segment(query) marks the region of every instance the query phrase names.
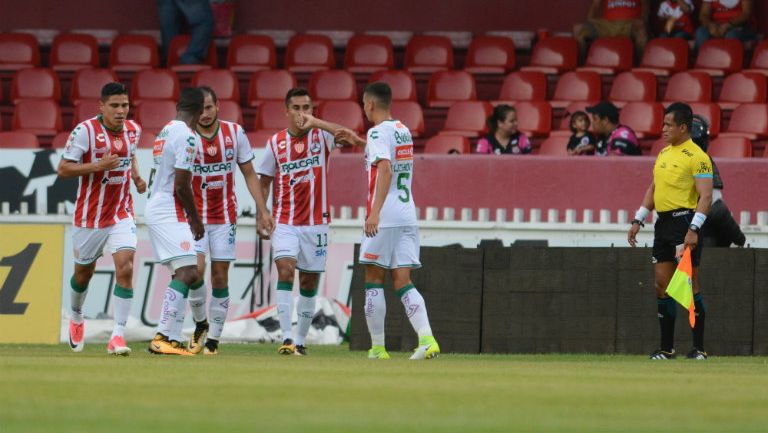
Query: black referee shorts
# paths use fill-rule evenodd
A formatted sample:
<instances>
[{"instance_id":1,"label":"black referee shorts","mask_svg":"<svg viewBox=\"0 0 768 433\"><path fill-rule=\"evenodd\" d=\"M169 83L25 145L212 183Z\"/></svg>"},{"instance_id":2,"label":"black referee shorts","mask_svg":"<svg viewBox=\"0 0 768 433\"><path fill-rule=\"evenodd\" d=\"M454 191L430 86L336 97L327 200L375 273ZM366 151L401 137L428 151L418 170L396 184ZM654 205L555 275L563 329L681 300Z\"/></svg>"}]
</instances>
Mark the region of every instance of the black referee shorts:
<instances>
[{"instance_id":1,"label":"black referee shorts","mask_svg":"<svg viewBox=\"0 0 768 433\"><path fill-rule=\"evenodd\" d=\"M684 243L684 239L694 216L694 210L686 209L680 209L672 211L658 213L658 219L654 226L654 240L652 252L653 263L670 262L675 262L676 246ZM699 267L702 249L702 235L700 231L698 246L691 251L692 266Z\"/></svg>"}]
</instances>

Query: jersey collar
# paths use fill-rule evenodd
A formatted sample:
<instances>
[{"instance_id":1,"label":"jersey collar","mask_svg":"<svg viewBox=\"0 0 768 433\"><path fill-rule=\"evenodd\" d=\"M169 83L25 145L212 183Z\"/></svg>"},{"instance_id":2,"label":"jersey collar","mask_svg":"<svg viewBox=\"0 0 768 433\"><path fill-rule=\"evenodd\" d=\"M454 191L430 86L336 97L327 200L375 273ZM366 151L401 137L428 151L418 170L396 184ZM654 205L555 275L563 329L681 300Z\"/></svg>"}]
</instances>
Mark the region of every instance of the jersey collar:
<instances>
[{"instance_id":1,"label":"jersey collar","mask_svg":"<svg viewBox=\"0 0 768 433\"><path fill-rule=\"evenodd\" d=\"M108 127L104 122L101 114L98 114L97 117L102 126L109 132L117 134L117 133L121 133L123 132L125 128L124 126L118 130L113 129Z\"/></svg>"},{"instance_id":2,"label":"jersey collar","mask_svg":"<svg viewBox=\"0 0 768 433\"><path fill-rule=\"evenodd\" d=\"M221 121L217 120L217 126L214 133L209 137L203 134L201 131L197 130L197 133L204 139L208 141L213 141L214 139L219 133L221 125Z\"/></svg>"}]
</instances>

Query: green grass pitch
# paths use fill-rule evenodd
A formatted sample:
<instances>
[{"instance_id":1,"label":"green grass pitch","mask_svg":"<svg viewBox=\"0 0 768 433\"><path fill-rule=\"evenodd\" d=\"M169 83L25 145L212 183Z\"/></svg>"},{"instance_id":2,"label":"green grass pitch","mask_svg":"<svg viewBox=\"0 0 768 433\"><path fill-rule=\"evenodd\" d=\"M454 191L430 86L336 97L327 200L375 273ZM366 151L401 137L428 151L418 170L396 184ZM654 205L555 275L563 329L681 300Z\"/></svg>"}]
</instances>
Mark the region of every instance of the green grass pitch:
<instances>
[{"instance_id":1,"label":"green grass pitch","mask_svg":"<svg viewBox=\"0 0 768 433\"><path fill-rule=\"evenodd\" d=\"M145 344L133 343L134 354L125 358L108 356L103 345L90 344L82 354L71 353L65 345L51 346L0 345L0 431L4 433L65 432L314 432L687 432L768 432L768 357L713 357L706 361L652 361L640 356L566 355L444 355L435 360L416 362L407 360L408 353L393 353L389 361L367 360L363 352L350 352L347 347L310 347L310 357L279 356L274 345L223 345L220 356L187 358L148 355Z\"/></svg>"}]
</instances>

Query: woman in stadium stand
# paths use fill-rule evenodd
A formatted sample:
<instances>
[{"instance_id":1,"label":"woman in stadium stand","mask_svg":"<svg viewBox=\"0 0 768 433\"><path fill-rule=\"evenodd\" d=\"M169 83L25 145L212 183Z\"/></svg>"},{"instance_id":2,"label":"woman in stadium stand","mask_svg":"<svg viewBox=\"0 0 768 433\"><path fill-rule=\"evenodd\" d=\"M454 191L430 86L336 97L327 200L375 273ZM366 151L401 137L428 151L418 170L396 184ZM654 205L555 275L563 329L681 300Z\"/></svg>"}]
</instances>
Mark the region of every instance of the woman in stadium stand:
<instances>
[{"instance_id":1,"label":"woman in stadium stand","mask_svg":"<svg viewBox=\"0 0 768 433\"><path fill-rule=\"evenodd\" d=\"M487 136L479 140L477 144L476 153L485 154L526 154L531 153L532 149L531 142L525 134L517 130L517 117L516 110L511 106L503 104L495 107L492 114L487 120L489 132Z\"/></svg>"}]
</instances>

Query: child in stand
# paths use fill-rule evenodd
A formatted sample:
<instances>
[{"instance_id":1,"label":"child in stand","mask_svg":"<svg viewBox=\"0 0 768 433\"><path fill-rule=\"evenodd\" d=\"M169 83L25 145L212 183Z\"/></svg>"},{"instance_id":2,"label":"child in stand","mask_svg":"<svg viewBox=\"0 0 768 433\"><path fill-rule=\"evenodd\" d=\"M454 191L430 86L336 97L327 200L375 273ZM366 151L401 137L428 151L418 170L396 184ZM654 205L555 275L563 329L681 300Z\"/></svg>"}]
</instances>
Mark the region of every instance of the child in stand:
<instances>
[{"instance_id":1,"label":"child in stand","mask_svg":"<svg viewBox=\"0 0 768 433\"><path fill-rule=\"evenodd\" d=\"M571 115L569 127L573 134L568 142L567 149L569 155L589 155L594 154L596 142L594 135L588 131L591 124L588 114L582 111L577 111Z\"/></svg>"},{"instance_id":2,"label":"child in stand","mask_svg":"<svg viewBox=\"0 0 768 433\"><path fill-rule=\"evenodd\" d=\"M663 32L658 36L663 37L676 37L690 40L694 30L691 18L694 6L691 0L665 0L659 5L658 16L663 22Z\"/></svg>"}]
</instances>

